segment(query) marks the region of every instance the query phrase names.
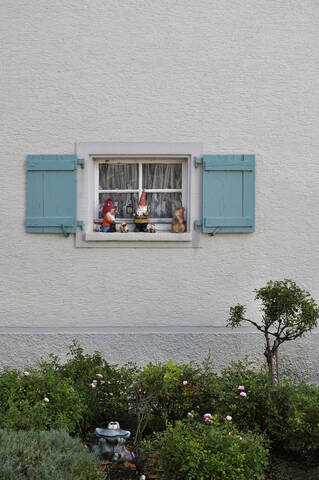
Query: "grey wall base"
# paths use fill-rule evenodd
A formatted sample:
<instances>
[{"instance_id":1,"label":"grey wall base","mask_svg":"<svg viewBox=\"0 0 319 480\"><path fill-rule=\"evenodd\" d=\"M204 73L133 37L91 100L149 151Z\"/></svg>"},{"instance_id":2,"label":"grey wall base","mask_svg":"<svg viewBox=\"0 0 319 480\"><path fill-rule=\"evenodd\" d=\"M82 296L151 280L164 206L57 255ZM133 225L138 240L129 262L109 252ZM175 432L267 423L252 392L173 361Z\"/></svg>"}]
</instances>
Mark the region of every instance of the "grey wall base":
<instances>
[{"instance_id":1,"label":"grey wall base","mask_svg":"<svg viewBox=\"0 0 319 480\"><path fill-rule=\"evenodd\" d=\"M229 365L230 361L243 359L246 355L256 368L264 364L263 347L263 337L257 333L248 329L238 329L233 331L222 327L142 327L126 328L122 327L72 328L4 328L0 329L0 367L14 367L24 369L35 363L41 358L47 358L48 353L54 353L65 361L68 348L75 338L87 354L99 350L110 363L122 364L132 362L142 365L150 361L155 362L159 361L164 362L170 359L180 362L196 361L200 362L210 353L217 372ZM319 381L319 351L317 347L319 330L305 337L282 347L280 358L282 374L300 380L306 380L315 383Z\"/></svg>"}]
</instances>

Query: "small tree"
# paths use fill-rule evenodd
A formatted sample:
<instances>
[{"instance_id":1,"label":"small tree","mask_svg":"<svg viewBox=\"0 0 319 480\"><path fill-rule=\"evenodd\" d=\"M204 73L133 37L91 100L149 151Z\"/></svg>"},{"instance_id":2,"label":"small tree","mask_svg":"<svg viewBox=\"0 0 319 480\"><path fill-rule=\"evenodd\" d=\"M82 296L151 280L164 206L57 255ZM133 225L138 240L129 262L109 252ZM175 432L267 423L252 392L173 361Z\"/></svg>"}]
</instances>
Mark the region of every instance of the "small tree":
<instances>
[{"instance_id":1,"label":"small tree","mask_svg":"<svg viewBox=\"0 0 319 480\"><path fill-rule=\"evenodd\" d=\"M264 355L266 355L268 370L275 382L274 367L274 362L276 369L276 379L279 380L278 351L280 345L286 341L290 341L302 336L316 327L319 316L319 308L308 292L298 287L293 281L286 279L282 281L269 281L266 286L255 291L256 293L255 300L259 300L263 303L261 307L262 317L261 322L258 323L245 317L246 306L239 304L230 308L230 316L227 325L233 328L241 326L242 322L247 322L253 325L265 335L265 348Z\"/></svg>"}]
</instances>

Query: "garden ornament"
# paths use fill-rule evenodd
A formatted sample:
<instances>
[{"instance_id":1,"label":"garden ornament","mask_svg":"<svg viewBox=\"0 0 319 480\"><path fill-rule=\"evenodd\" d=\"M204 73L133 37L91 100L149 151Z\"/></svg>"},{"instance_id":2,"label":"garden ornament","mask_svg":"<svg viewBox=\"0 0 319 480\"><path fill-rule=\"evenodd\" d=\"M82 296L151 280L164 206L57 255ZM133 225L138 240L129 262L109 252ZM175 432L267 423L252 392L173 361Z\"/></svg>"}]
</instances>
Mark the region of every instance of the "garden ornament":
<instances>
[{"instance_id":1,"label":"garden ornament","mask_svg":"<svg viewBox=\"0 0 319 480\"><path fill-rule=\"evenodd\" d=\"M156 233L156 228L155 223L152 223L148 225L147 230L150 233Z\"/></svg>"},{"instance_id":2,"label":"garden ornament","mask_svg":"<svg viewBox=\"0 0 319 480\"><path fill-rule=\"evenodd\" d=\"M185 211L184 207L181 207L177 209L176 208L173 214L172 224L171 228L173 233L185 233L184 212Z\"/></svg>"},{"instance_id":3,"label":"garden ornament","mask_svg":"<svg viewBox=\"0 0 319 480\"><path fill-rule=\"evenodd\" d=\"M134 453L126 449L125 445L126 441L130 436L130 432L121 429L119 423L113 421L108 424L108 429L96 428L95 433L98 439L98 445L93 445L92 450L99 455L101 461L110 461L116 463L122 463L127 462L134 463L135 459Z\"/></svg>"},{"instance_id":4,"label":"garden ornament","mask_svg":"<svg viewBox=\"0 0 319 480\"><path fill-rule=\"evenodd\" d=\"M136 230L140 232L145 232L147 231L148 221L148 212L147 207L145 190L143 189L138 205L137 211L133 214L135 226Z\"/></svg>"},{"instance_id":5,"label":"garden ornament","mask_svg":"<svg viewBox=\"0 0 319 480\"><path fill-rule=\"evenodd\" d=\"M111 198L108 198L103 207L103 211L104 217L101 229L102 232L114 232L116 231L115 224L115 214L116 208L112 203L112 202Z\"/></svg>"},{"instance_id":6,"label":"garden ornament","mask_svg":"<svg viewBox=\"0 0 319 480\"><path fill-rule=\"evenodd\" d=\"M128 230L128 226L127 222L122 222L120 226L120 232L125 233L126 233L130 230Z\"/></svg>"}]
</instances>

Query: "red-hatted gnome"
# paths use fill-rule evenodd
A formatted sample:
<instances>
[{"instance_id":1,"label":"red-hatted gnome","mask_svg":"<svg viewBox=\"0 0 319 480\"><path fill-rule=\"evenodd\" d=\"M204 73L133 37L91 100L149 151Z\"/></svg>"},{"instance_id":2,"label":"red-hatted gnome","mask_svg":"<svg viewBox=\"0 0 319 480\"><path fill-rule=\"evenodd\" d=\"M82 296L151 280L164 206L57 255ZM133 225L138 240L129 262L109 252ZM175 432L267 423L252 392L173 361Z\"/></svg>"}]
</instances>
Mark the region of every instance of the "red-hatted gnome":
<instances>
[{"instance_id":1,"label":"red-hatted gnome","mask_svg":"<svg viewBox=\"0 0 319 480\"><path fill-rule=\"evenodd\" d=\"M112 202L111 198L108 198L104 205L102 210L104 215L103 224L102 222L101 231L104 232L114 232L116 231L115 224L115 214L116 208L112 203Z\"/></svg>"},{"instance_id":2,"label":"red-hatted gnome","mask_svg":"<svg viewBox=\"0 0 319 480\"><path fill-rule=\"evenodd\" d=\"M133 214L134 218L135 227L137 231L141 232L145 232L147 231L148 221L148 214L147 207L145 190L143 189L141 196L139 200L138 207L136 213Z\"/></svg>"}]
</instances>

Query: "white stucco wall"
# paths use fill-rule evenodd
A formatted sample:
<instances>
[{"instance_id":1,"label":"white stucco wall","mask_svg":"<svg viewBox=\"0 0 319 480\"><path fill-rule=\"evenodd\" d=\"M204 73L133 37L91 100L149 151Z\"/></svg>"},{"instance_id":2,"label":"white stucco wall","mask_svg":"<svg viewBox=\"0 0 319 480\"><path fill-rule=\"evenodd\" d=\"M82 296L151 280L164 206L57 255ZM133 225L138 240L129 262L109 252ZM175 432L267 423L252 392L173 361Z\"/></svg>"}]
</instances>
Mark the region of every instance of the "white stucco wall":
<instances>
[{"instance_id":1,"label":"white stucco wall","mask_svg":"<svg viewBox=\"0 0 319 480\"><path fill-rule=\"evenodd\" d=\"M319 161L319 87L319 46L318 35L319 5L316 0L160 0L70 0L66 1L2 0L0 7L0 42L2 50L1 94L0 247L1 284L0 309L0 360L3 365L24 365L51 351L62 354L75 336L87 350L100 349L108 359L119 362L174 358L181 361L202 358L210 348L218 367L247 353L262 362L262 339L252 331L232 332L224 329L229 306L239 301L248 304L250 315L258 314L253 300L253 289L263 286L269 279L291 278L319 299ZM67 239L59 235L34 235L25 233L25 158L28 153L73 153L77 141L203 142L205 153L254 153L256 157L256 232L252 234L203 236L201 249L126 249L75 248L73 235ZM311 379L318 378L319 338L317 332L285 350L284 364L288 372Z\"/></svg>"}]
</instances>

